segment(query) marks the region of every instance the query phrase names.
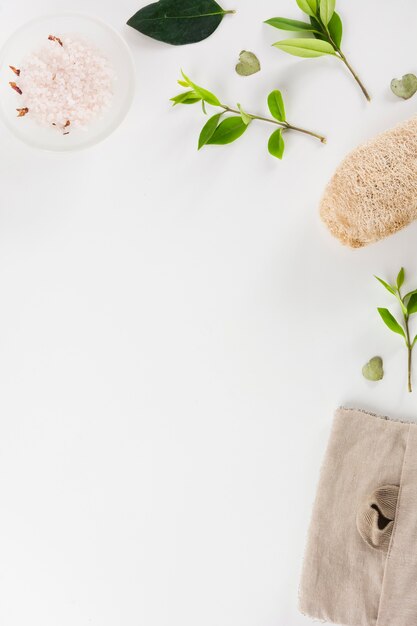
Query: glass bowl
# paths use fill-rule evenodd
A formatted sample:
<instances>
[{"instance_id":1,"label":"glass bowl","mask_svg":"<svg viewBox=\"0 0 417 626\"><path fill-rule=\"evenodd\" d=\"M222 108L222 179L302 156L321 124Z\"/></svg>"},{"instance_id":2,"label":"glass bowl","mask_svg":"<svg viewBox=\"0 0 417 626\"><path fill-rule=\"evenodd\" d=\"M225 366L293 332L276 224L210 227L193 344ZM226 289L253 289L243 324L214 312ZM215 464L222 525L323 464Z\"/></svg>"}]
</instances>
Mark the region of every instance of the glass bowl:
<instances>
[{"instance_id":1,"label":"glass bowl","mask_svg":"<svg viewBox=\"0 0 417 626\"><path fill-rule=\"evenodd\" d=\"M13 134L26 143L37 148L55 151L68 151L82 149L96 144L111 134L124 119L131 105L134 92L135 75L132 55L126 43L115 30L99 20L88 16L68 13L64 14L44 16L35 19L25 24L12 35L3 48L0 53L0 116ZM24 117L17 117L16 109L22 105L19 101L20 96L9 86L9 81L19 80L10 69L9 64L18 68L26 56L35 50L51 35L59 37L61 35L73 35L84 39L94 46L108 59L115 73L113 93L109 106L99 115L91 121L86 129L74 128L69 134L65 135L52 126L44 127L30 119L29 114Z\"/></svg>"}]
</instances>

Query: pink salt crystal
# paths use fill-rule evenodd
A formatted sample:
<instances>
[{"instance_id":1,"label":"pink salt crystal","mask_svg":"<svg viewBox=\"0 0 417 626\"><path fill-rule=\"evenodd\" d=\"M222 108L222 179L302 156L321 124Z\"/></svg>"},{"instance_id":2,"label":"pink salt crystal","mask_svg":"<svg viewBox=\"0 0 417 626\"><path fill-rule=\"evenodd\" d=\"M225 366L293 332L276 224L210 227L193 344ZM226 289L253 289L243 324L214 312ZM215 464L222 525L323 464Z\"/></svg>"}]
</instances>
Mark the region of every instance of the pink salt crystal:
<instances>
[{"instance_id":1,"label":"pink salt crystal","mask_svg":"<svg viewBox=\"0 0 417 626\"><path fill-rule=\"evenodd\" d=\"M19 86L22 91L19 102L21 106L29 109L30 117L42 126L55 126L61 129L65 128L66 121L70 121L71 129L85 127L102 113L109 105L113 92L114 71L108 60L91 44L83 39L75 37L60 36L63 46L53 38L26 58L20 67Z\"/></svg>"}]
</instances>

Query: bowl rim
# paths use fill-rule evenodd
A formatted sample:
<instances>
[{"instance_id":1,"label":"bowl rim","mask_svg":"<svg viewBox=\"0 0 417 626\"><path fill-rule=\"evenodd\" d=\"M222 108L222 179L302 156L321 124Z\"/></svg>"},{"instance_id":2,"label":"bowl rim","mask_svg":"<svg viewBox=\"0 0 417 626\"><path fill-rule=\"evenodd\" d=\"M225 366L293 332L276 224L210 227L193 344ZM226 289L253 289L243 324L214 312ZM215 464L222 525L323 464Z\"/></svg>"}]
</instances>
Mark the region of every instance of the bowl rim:
<instances>
[{"instance_id":1,"label":"bowl rim","mask_svg":"<svg viewBox=\"0 0 417 626\"><path fill-rule=\"evenodd\" d=\"M42 14L32 18L20 26L12 32L0 48L0 68L4 63L8 48L15 37L32 25L42 21L57 18L78 18L95 23L103 29L111 32L121 45L128 58L130 79L125 104L120 117L116 125L112 125L108 130L102 131L93 139L78 146L55 147L45 146L17 132L14 126L9 121L4 111L4 107L0 100L0 118L4 125L13 136L32 148L52 153L68 153L85 150L94 146L100 143L110 136L121 124L125 119L131 107L134 98L136 86L135 65L133 54L128 44L119 31L114 27L103 20L87 13L75 11L62 11Z\"/></svg>"}]
</instances>

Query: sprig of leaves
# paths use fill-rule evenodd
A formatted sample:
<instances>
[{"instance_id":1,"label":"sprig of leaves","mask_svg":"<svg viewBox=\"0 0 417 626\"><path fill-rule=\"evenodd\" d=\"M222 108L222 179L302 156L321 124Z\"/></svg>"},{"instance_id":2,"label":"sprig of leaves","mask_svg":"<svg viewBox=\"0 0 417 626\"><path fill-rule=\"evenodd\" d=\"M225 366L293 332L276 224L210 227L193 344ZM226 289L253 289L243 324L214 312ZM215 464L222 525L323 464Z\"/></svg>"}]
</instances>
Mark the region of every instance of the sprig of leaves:
<instances>
[{"instance_id":1,"label":"sprig of leaves","mask_svg":"<svg viewBox=\"0 0 417 626\"><path fill-rule=\"evenodd\" d=\"M403 286L405 278L405 271L402 267L397 276L395 285L391 285L382 279L376 276L375 277L391 295L395 297L401 309L403 320L403 325L398 321L387 308L379 308L377 309L386 326L393 332L400 335L403 339L407 349L408 361L408 392L412 391L411 375L412 361L412 351L417 341L417 334L411 343L410 337L409 320L411 316L417 312L417 289L408 292L402 297L401 290Z\"/></svg>"},{"instance_id":2,"label":"sprig of leaves","mask_svg":"<svg viewBox=\"0 0 417 626\"><path fill-rule=\"evenodd\" d=\"M335 11L336 0L296 0L299 7L309 18L309 22L307 22L279 17L268 19L266 23L280 30L303 33L308 37L283 40L276 42L274 46L292 55L307 58L313 58L328 55L334 56L344 63L360 87L366 99L370 102L370 97L365 87L341 50L341 45L343 33L343 25L340 17Z\"/></svg>"},{"instance_id":3,"label":"sprig of leaves","mask_svg":"<svg viewBox=\"0 0 417 626\"><path fill-rule=\"evenodd\" d=\"M283 135L286 131L297 131L319 139L322 143L326 143L325 137L314 132L292 125L287 121L285 107L282 95L279 90L275 90L269 94L267 101L272 118L260 116L245 111L241 105L237 104L236 108L223 104L213 93L195 83L182 72L182 78L177 82L188 90L171 98L174 106L180 104L194 104L201 101L203 113L207 114L206 104L222 110L210 117L201 130L198 143L198 150L207 145L224 145L234 142L244 134L253 121L257 120L273 124L278 127L269 138L268 149L271 155L279 159L283 157L285 146Z\"/></svg>"}]
</instances>

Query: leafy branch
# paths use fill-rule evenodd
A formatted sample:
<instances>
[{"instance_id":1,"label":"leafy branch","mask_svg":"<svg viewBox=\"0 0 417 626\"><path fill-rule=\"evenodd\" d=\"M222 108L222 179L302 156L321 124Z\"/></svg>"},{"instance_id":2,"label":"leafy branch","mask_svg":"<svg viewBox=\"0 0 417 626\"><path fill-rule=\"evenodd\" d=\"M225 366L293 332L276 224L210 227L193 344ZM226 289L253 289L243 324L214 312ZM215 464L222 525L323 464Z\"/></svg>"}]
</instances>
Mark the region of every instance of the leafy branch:
<instances>
[{"instance_id":1,"label":"leafy branch","mask_svg":"<svg viewBox=\"0 0 417 626\"><path fill-rule=\"evenodd\" d=\"M203 112L207 115L206 104L221 109L221 111L210 117L201 130L198 143L198 150L207 145L225 145L235 141L242 136L252 122L256 120L272 124L279 127L269 136L268 149L271 155L282 160L285 147L283 133L289 131L296 131L319 139L322 143L326 143L325 137L312 131L293 125L287 121L284 102L280 90L275 90L269 94L267 101L272 118L261 116L246 112L239 103L235 108L222 103L213 93L191 81L182 71L182 78L178 82L181 86L186 87L186 91L172 98L173 105L202 103ZM224 118L228 114L233 114Z\"/></svg>"},{"instance_id":2,"label":"leafy branch","mask_svg":"<svg viewBox=\"0 0 417 626\"><path fill-rule=\"evenodd\" d=\"M266 23L281 30L304 33L313 36L309 38L289 39L276 42L274 46L292 55L307 58L311 58L326 55L334 56L344 63L360 87L366 99L370 101L369 93L342 51L341 46L343 31L343 25L340 17L335 11L336 0L296 0L299 7L309 18L309 23L301 21L278 17L269 19Z\"/></svg>"},{"instance_id":3,"label":"leafy branch","mask_svg":"<svg viewBox=\"0 0 417 626\"><path fill-rule=\"evenodd\" d=\"M417 289L409 292L402 296L401 291L405 277L405 273L404 268L400 268L395 285L391 285L382 279L376 276L375 277L385 288L385 289L395 297L401 308L403 320L403 326L398 322L388 309L382 308L377 309L382 319L388 328L393 332L403 337L407 350L407 354L408 374L407 378L408 382L408 392L412 391L411 375L412 365L412 351L417 341L417 334L411 343L410 337L409 320L411 315L417 313Z\"/></svg>"}]
</instances>

